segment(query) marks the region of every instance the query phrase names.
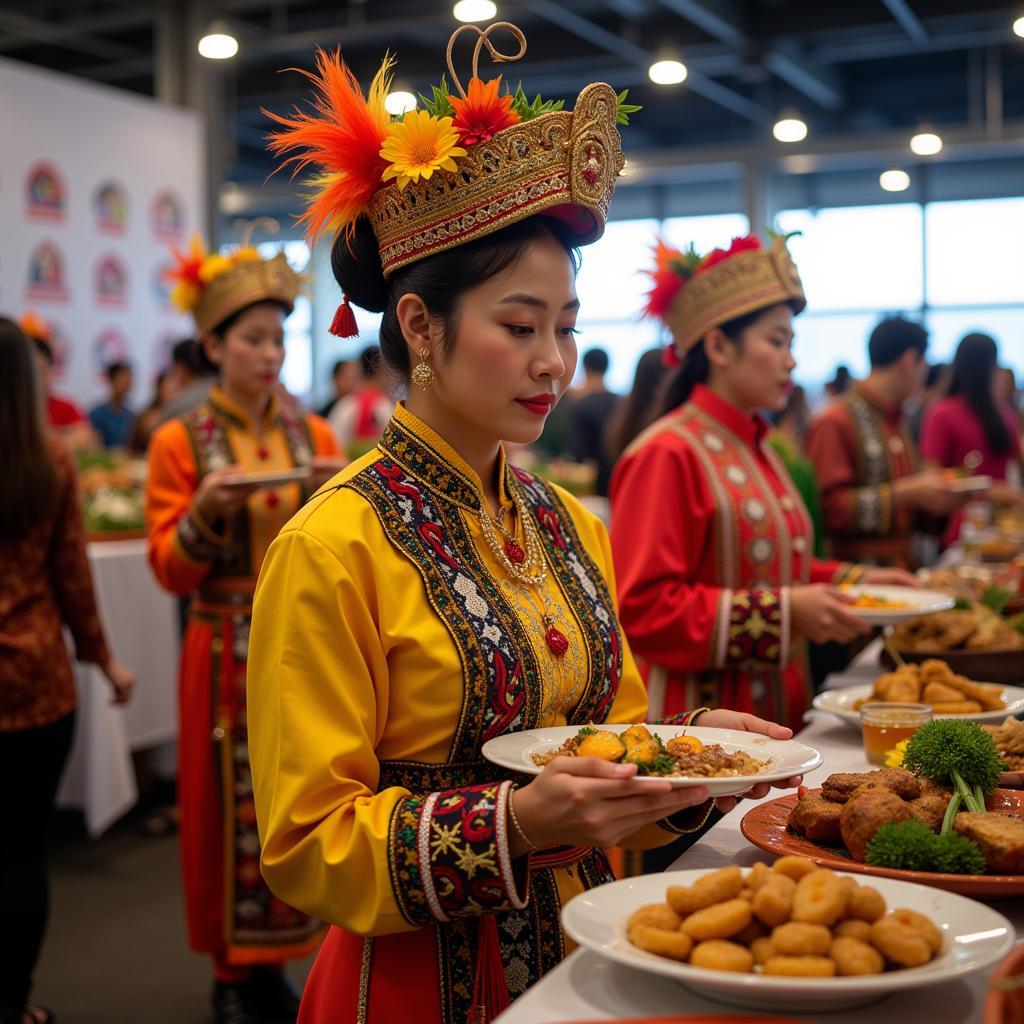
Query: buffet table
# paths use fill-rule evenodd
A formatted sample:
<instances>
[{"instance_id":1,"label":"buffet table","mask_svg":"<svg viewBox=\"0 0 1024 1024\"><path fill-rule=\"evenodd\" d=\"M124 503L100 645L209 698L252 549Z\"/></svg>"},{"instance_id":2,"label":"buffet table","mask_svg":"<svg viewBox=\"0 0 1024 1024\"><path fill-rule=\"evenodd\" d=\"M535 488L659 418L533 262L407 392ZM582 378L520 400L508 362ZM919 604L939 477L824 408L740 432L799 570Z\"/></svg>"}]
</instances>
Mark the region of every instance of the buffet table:
<instances>
[{"instance_id":1,"label":"buffet table","mask_svg":"<svg viewBox=\"0 0 1024 1024\"><path fill-rule=\"evenodd\" d=\"M554 1024L560 1022L621 1019L668 1014L750 1014L694 994L672 980L619 965L584 950L577 950L496 1019L495 1024ZM860 1024L869 1019L874 1024L905 1024L909 1021L930 1021L936 1024L976 1024L981 1021L987 974L982 972L963 981L955 981L936 987L899 993L867 1008L824 1014L781 1013L782 1018L840 1024ZM775 858L750 845L740 832L741 817L755 804L746 800L724 818L674 864L672 869L719 868L736 863L745 868L762 859L769 863ZM817 786L832 772L870 770L864 758L859 732L828 714L812 711L799 740L817 749L824 758L823 766L806 777L808 786ZM993 904L1014 924L1019 936L1024 935L1024 899ZM864 682L864 662L856 667L849 682ZM783 795L777 789L766 800ZM843 677L836 677L832 684L845 682Z\"/></svg>"},{"instance_id":2,"label":"buffet table","mask_svg":"<svg viewBox=\"0 0 1024 1024\"><path fill-rule=\"evenodd\" d=\"M159 587L146 561L146 540L90 542L88 552L100 613L109 645L115 657L138 676L132 701L122 708L111 704L111 688L99 668L79 662L74 665L79 700L74 742L58 795L58 806L82 808L88 833L96 838L136 803L138 795L131 754L135 750L172 745L177 735L177 684L179 649L177 600ZM167 761L168 751L162 748L163 760Z\"/></svg>"}]
</instances>

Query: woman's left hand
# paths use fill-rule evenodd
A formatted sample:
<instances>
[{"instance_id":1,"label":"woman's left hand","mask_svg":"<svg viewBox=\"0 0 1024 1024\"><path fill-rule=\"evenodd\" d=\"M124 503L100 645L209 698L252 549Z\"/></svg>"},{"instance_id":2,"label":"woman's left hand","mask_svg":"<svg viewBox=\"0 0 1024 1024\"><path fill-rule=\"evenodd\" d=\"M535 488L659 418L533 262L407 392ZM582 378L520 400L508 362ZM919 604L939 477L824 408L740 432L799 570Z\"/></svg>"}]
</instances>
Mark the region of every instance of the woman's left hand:
<instances>
[{"instance_id":1,"label":"woman's left hand","mask_svg":"<svg viewBox=\"0 0 1024 1024\"><path fill-rule=\"evenodd\" d=\"M311 470L310 485L315 492L348 464L348 460L339 454L330 456L315 456L310 463Z\"/></svg>"},{"instance_id":2,"label":"woman's left hand","mask_svg":"<svg viewBox=\"0 0 1024 1024\"><path fill-rule=\"evenodd\" d=\"M903 586L918 588L922 586L919 580L911 573L901 568L880 568L870 567L865 570L858 582L868 584Z\"/></svg>"},{"instance_id":3,"label":"woman's left hand","mask_svg":"<svg viewBox=\"0 0 1024 1024\"><path fill-rule=\"evenodd\" d=\"M760 718L751 714L723 709L714 709L702 713L693 724L701 727L730 729L762 734L777 740L788 740L794 735L790 728ZM769 794L771 788L793 789L802 784L803 776L795 776L787 779L775 781L771 783L759 783L750 790L737 796L718 797L715 801L716 807L723 815L736 808L739 798L761 799Z\"/></svg>"}]
</instances>

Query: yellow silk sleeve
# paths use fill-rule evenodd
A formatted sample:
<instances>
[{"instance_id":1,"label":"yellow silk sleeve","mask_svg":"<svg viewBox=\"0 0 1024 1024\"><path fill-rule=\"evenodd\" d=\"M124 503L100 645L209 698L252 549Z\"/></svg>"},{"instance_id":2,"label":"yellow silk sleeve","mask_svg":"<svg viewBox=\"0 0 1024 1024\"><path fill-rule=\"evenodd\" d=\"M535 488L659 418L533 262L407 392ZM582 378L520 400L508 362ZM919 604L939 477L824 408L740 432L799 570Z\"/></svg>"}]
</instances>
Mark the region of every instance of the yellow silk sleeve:
<instances>
[{"instance_id":1,"label":"yellow silk sleeve","mask_svg":"<svg viewBox=\"0 0 1024 1024\"><path fill-rule=\"evenodd\" d=\"M505 820L509 781L419 795L395 786L378 792L380 766L376 751L393 709L384 617L388 615L375 574L374 546L387 540L346 535L343 550L333 548L343 531L329 531L326 541L302 527L302 521L328 503L330 519L345 518L352 492L316 496L272 544L261 572L254 604L247 673L249 746L260 838L262 872L271 889L288 904L359 935L383 934L526 905L508 854ZM462 878L460 865L474 873ZM405 600L423 600L413 591Z\"/></svg>"}]
</instances>

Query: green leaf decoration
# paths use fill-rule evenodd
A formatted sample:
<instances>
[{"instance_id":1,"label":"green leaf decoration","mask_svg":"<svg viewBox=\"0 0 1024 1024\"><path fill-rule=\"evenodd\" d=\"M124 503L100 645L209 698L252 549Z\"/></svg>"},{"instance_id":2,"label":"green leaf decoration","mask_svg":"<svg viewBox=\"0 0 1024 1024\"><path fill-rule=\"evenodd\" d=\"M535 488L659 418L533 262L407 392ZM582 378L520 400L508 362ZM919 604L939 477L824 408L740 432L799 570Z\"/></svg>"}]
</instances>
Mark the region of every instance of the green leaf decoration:
<instances>
[{"instance_id":1,"label":"green leaf decoration","mask_svg":"<svg viewBox=\"0 0 1024 1024\"><path fill-rule=\"evenodd\" d=\"M629 126L629 115L633 114L641 110L641 106L627 103L628 90L624 90L617 95L617 111L616 124L625 126Z\"/></svg>"},{"instance_id":2,"label":"green leaf decoration","mask_svg":"<svg viewBox=\"0 0 1024 1024\"><path fill-rule=\"evenodd\" d=\"M544 101L539 94L531 102L524 92L520 80L513 95L511 107L519 116L522 121L529 121L543 114L563 110L565 100L551 101Z\"/></svg>"},{"instance_id":3,"label":"green leaf decoration","mask_svg":"<svg viewBox=\"0 0 1024 1024\"><path fill-rule=\"evenodd\" d=\"M446 76L442 75L441 84L432 86L432 98L428 98L422 94L419 94L419 99L422 106L430 115L437 117L453 117L456 113L450 102L450 91L446 80Z\"/></svg>"},{"instance_id":4,"label":"green leaf decoration","mask_svg":"<svg viewBox=\"0 0 1024 1024\"><path fill-rule=\"evenodd\" d=\"M702 258L692 242L689 247L682 253L680 257L669 262L670 269L678 276L684 280L691 278L696 271Z\"/></svg>"}]
</instances>

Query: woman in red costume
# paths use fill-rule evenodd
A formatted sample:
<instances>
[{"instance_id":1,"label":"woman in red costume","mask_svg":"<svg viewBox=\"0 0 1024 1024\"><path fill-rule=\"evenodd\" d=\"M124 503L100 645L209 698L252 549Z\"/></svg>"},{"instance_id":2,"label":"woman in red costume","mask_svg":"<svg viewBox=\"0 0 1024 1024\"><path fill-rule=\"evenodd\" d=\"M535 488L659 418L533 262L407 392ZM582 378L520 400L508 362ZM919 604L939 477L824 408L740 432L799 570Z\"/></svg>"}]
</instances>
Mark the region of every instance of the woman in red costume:
<instances>
[{"instance_id":1,"label":"woman in red costume","mask_svg":"<svg viewBox=\"0 0 1024 1024\"><path fill-rule=\"evenodd\" d=\"M767 248L751 235L703 257L659 244L646 313L663 319L674 339L666 357L678 368L667 388L664 415L631 445L616 468L612 483L612 542L623 628L646 673L652 716L668 715L683 707L730 707L799 728L810 697L802 641L845 643L869 631L835 586L844 581L914 584L908 573L814 559L812 525L799 493L767 441L769 427L760 412L780 409L793 385L793 319L807 304L799 277L781 236Z\"/></svg>"}]
</instances>

